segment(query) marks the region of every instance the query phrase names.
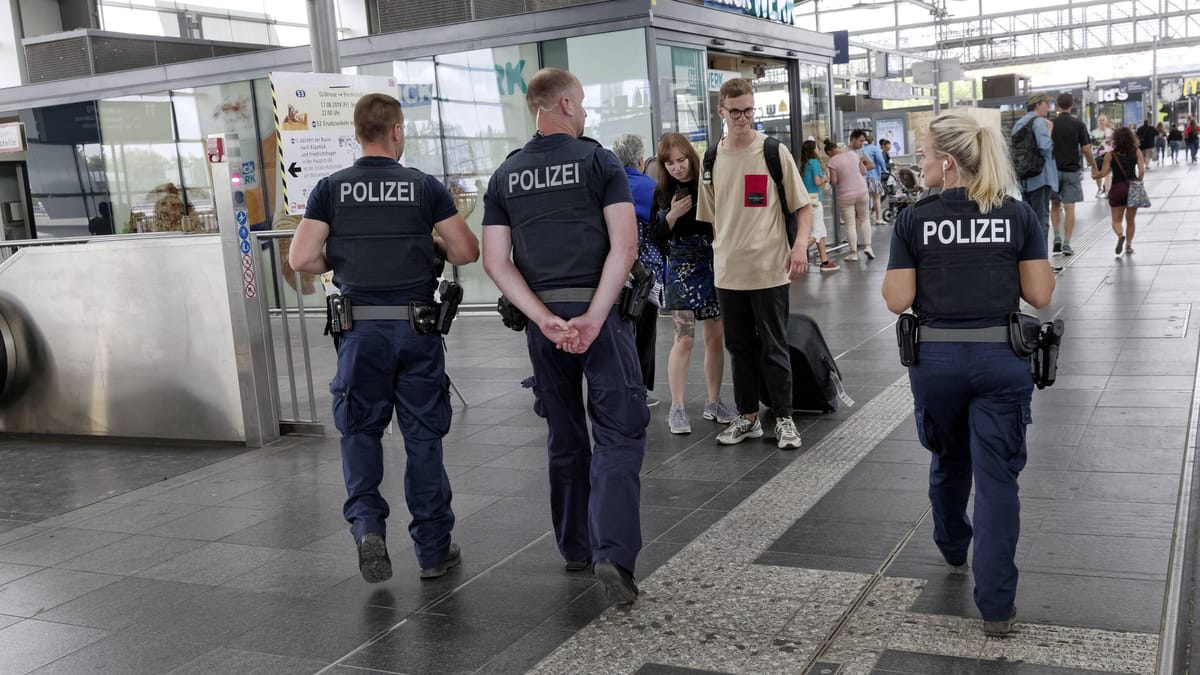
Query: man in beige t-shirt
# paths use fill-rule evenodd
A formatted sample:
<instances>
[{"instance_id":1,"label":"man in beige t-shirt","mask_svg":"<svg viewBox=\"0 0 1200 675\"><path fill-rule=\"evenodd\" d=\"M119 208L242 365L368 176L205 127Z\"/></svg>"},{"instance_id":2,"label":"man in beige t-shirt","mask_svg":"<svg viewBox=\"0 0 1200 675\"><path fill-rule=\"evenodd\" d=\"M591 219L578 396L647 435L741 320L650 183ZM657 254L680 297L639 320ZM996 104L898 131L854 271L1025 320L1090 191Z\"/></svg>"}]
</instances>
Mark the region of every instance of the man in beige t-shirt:
<instances>
[{"instance_id":1,"label":"man in beige t-shirt","mask_svg":"<svg viewBox=\"0 0 1200 675\"><path fill-rule=\"evenodd\" d=\"M792 419L792 389L789 350L786 339L790 282L807 271L807 247L813 217L809 198L790 150L780 147L786 203L796 211L797 233L794 246L788 247L785 219L764 156L764 135L753 129L754 97L750 82L737 77L722 84L719 112L729 131L720 142L712 172L701 177L697 219L713 223L714 277L725 325L725 343L731 355L735 400L740 415L716 438L720 444L734 444L764 435L758 416L760 391L766 392L768 407L776 419L775 433L780 449L798 449L802 443Z\"/></svg>"}]
</instances>

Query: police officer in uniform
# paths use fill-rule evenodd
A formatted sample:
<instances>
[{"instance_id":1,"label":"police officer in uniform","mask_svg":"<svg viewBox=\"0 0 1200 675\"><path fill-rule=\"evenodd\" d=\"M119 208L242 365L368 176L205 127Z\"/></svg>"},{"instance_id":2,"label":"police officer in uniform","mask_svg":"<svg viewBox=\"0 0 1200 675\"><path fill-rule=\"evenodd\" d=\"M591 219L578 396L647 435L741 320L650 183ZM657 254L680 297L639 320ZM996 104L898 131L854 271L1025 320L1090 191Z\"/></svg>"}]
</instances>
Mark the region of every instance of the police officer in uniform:
<instances>
[{"instance_id":1,"label":"police officer in uniform","mask_svg":"<svg viewBox=\"0 0 1200 675\"><path fill-rule=\"evenodd\" d=\"M538 130L534 138L508 158L493 175L485 195L483 242L485 269L507 299L528 318L527 341L533 369L537 410L547 419L552 518L558 545L569 572L593 569L613 601L632 604L638 592L633 575L641 541L639 508L641 468L649 413L634 338L634 323L622 318L615 306L637 255L636 217L626 174L614 154L582 135L585 122L582 85L570 72L547 67L529 81L525 98ZM586 421L590 416L595 443L593 450ZM582 384L587 379L586 415Z\"/></svg>"},{"instance_id":2,"label":"police officer in uniform","mask_svg":"<svg viewBox=\"0 0 1200 675\"><path fill-rule=\"evenodd\" d=\"M927 186L944 188L940 194L921 200L900 214L893 233L889 264L882 290L889 309L898 314L912 307L919 324L915 363L909 371L919 439L931 453L930 486L935 542L953 573L966 574L968 546L973 542L974 597L988 634L1003 635L1012 629L1018 573L1014 560L1019 530L1018 475L1026 461L1025 428L1031 422L1030 407L1033 382L1029 359L1019 357L1008 342L1008 320L1022 298L1037 309L1049 304L1055 283L1047 258L1046 239L1037 215L1029 205L1005 196L1015 181L1005 142L996 129L980 126L974 118L950 113L932 121L919 161ZM976 497L973 521L965 513L974 477Z\"/></svg>"},{"instance_id":3,"label":"police officer in uniform","mask_svg":"<svg viewBox=\"0 0 1200 675\"><path fill-rule=\"evenodd\" d=\"M405 496L412 519L409 528L423 579L441 576L461 561L459 547L450 540L455 517L451 509L451 490L443 462L442 439L449 430L451 415L441 336L435 332L420 334L408 317L419 307L433 304L435 251L452 264L466 264L478 260L478 242L457 210L449 191L433 177L397 163L404 150L403 116L399 101L389 95L371 94L360 98L354 110L355 132L364 152L354 165L321 179L311 194L290 249L289 262L299 272L322 273L332 269L341 296L351 298L350 329L339 338L337 374L331 384L334 421L341 434L343 470L348 496L343 510L356 543L362 577L372 583L388 580L393 572L385 541L389 505L378 489L384 472L381 437L395 410L406 450Z\"/></svg>"}]
</instances>

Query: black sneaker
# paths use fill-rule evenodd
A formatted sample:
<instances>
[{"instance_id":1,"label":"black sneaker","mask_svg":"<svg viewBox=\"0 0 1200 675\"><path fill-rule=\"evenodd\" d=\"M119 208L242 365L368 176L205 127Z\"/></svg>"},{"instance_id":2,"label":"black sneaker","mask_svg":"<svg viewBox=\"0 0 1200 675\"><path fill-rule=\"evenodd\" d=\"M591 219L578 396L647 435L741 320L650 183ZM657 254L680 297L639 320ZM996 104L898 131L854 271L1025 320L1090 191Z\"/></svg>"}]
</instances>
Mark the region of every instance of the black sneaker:
<instances>
[{"instance_id":1,"label":"black sneaker","mask_svg":"<svg viewBox=\"0 0 1200 675\"><path fill-rule=\"evenodd\" d=\"M384 537L377 533L367 533L360 538L357 545L360 572L364 580L370 583L378 583L386 581L392 577L392 568Z\"/></svg>"},{"instance_id":2,"label":"black sneaker","mask_svg":"<svg viewBox=\"0 0 1200 675\"><path fill-rule=\"evenodd\" d=\"M583 560L569 560L564 563L564 569L568 572L578 572L587 570L591 564L590 559L585 559Z\"/></svg>"},{"instance_id":3,"label":"black sneaker","mask_svg":"<svg viewBox=\"0 0 1200 675\"><path fill-rule=\"evenodd\" d=\"M420 569L420 579L433 579L444 575L451 569L461 564L461 555L460 548L456 543L451 543L446 556L443 560L432 567Z\"/></svg>"},{"instance_id":4,"label":"black sneaker","mask_svg":"<svg viewBox=\"0 0 1200 675\"><path fill-rule=\"evenodd\" d=\"M1053 245L1053 253L1059 253L1063 252L1063 242L1060 240L1056 240Z\"/></svg>"},{"instance_id":5,"label":"black sneaker","mask_svg":"<svg viewBox=\"0 0 1200 675\"><path fill-rule=\"evenodd\" d=\"M602 559L596 563L594 570L595 575L605 587L606 596L615 603L624 605L633 604L640 593L631 573L609 559Z\"/></svg>"}]
</instances>

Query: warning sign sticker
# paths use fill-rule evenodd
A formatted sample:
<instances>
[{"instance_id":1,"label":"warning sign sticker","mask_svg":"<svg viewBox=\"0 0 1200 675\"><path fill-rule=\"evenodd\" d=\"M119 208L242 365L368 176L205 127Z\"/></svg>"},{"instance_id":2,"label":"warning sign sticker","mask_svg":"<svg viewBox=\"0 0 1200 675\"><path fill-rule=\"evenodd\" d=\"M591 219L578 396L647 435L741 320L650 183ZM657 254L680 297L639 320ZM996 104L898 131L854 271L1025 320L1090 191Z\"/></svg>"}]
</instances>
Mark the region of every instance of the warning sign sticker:
<instances>
[{"instance_id":1,"label":"warning sign sticker","mask_svg":"<svg viewBox=\"0 0 1200 675\"><path fill-rule=\"evenodd\" d=\"M271 76L278 139L280 171L284 184L284 194L289 214L302 215L309 195L320 179L353 163L361 155L361 149L355 138L353 123L353 107L362 96L372 93L384 93L398 98L399 90L394 77L333 74L273 72Z\"/></svg>"}]
</instances>

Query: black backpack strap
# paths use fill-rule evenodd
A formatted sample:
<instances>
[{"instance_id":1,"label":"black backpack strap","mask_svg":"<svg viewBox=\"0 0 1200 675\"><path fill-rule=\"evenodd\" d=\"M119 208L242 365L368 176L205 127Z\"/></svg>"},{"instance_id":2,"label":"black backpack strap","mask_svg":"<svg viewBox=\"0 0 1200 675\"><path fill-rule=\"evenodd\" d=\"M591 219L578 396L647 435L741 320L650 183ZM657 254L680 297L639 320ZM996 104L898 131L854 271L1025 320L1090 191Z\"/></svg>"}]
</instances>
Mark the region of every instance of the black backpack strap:
<instances>
[{"instance_id":1,"label":"black backpack strap","mask_svg":"<svg viewBox=\"0 0 1200 675\"><path fill-rule=\"evenodd\" d=\"M782 164L780 156L781 150L781 144L777 138L768 135L764 140L764 158L770 175L775 184L781 209L782 209L789 246L794 244L797 234L797 225L795 217L788 205L784 185Z\"/></svg>"},{"instance_id":2,"label":"black backpack strap","mask_svg":"<svg viewBox=\"0 0 1200 675\"><path fill-rule=\"evenodd\" d=\"M712 184L713 178L712 174L720 141L718 141L707 148L704 154L702 162L702 182L705 184Z\"/></svg>"}]
</instances>

